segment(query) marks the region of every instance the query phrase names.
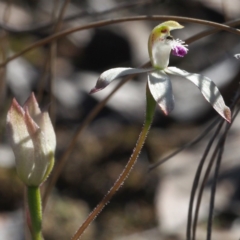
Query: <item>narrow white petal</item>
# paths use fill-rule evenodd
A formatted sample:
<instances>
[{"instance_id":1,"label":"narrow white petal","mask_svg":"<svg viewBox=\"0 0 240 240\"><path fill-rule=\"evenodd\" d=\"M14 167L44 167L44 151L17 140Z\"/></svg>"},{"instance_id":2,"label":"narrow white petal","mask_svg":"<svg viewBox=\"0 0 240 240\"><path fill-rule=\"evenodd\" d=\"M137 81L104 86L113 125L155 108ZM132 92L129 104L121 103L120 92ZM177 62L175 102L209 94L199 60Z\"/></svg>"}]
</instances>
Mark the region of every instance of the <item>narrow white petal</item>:
<instances>
[{"instance_id":1,"label":"narrow white petal","mask_svg":"<svg viewBox=\"0 0 240 240\"><path fill-rule=\"evenodd\" d=\"M36 121L41 112L40 107L39 109L39 105L33 92L32 92L30 96L26 101L27 102L25 102L23 107L26 112L26 110L27 108L29 112L31 117L32 117L37 124L40 124L38 123L40 122Z\"/></svg>"},{"instance_id":2,"label":"narrow white petal","mask_svg":"<svg viewBox=\"0 0 240 240\"><path fill-rule=\"evenodd\" d=\"M226 106L223 98L220 92L215 84L208 78L202 75L193 73L189 73L183 70L179 69L175 67L169 67L163 71L167 73L175 75L181 76L189 80L197 86L200 90L202 94L205 98L221 116L229 122L231 122L231 113L230 109Z\"/></svg>"},{"instance_id":3,"label":"narrow white petal","mask_svg":"<svg viewBox=\"0 0 240 240\"><path fill-rule=\"evenodd\" d=\"M9 111L8 110L7 119L7 127L9 139L11 143L15 157L17 172L21 180L26 183L27 181L28 172L32 169L34 154L34 147L28 132L27 127L24 120L24 116L25 112L15 99L13 99L13 101Z\"/></svg>"},{"instance_id":4,"label":"narrow white petal","mask_svg":"<svg viewBox=\"0 0 240 240\"><path fill-rule=\"evenodd\" d=\"M112 68L114 69L110 69L102 73L98 79L98 80L95 87L90 91L90 93L94 93L103 89L108 85L114 80L125 76L133 74L142 73L148 72L153 70L153 68L149 69L150 68L146 69L128 68Z\"/></svg>"},{"instance_id":5,"label":"narrow white petal","mask_svg":"<svg viewBox=\"0 0 240 240\"><path fill-rule=\"evenodd\" d=\"M46 111L42 111L44 112L41 112L37 119L36 119L39 124L40 127L46 140L46 145L47 143L52 152L55 152L56 146L56 137L54 129L48 112Z\"/></svg>"},{"instance_id":6,"label":"narrow white petal","mask_svg":"<svg viewBox=\"0 0 240 240\"><path fill-rule=\"evenodd\" d=\"M153 72L148 74L148 82L149 88L153 97L160 107L165 114L167 115L173 110L174 106L174 98L172 92L172 87L171 82L169 78L164 72L160 71L155 71Z\"/></svg>"}]
</instances>

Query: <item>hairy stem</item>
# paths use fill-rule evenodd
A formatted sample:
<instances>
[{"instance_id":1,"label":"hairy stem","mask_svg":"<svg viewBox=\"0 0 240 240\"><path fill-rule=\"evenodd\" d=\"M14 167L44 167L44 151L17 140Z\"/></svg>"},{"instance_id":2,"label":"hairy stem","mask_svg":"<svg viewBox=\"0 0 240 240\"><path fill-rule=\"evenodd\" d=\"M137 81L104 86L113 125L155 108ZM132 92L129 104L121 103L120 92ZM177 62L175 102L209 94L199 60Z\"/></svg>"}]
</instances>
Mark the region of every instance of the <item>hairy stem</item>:
<instances>
[{"instance_id":1,"label":"hairy stem","mask_svg":"<svg viewBox=\"0 0 240 240\"><path fill-rule=\"evenodd\" d=\"M135 150L134 148L133 153L130 158L124 169L117 180L116 181L113 186L97 206L90 214L83 224L80 227L73 237L72 240L76 240L82 235L85 230L103 209L108 203L116 192L117 192L129 175L135 164L139 155L144 144L154 116L155 108L156 104L149 90L148 85L147 88L147 92L146 90L147 100L146 115L144 124L136 145Z\"/></svg>"}]
</instances>

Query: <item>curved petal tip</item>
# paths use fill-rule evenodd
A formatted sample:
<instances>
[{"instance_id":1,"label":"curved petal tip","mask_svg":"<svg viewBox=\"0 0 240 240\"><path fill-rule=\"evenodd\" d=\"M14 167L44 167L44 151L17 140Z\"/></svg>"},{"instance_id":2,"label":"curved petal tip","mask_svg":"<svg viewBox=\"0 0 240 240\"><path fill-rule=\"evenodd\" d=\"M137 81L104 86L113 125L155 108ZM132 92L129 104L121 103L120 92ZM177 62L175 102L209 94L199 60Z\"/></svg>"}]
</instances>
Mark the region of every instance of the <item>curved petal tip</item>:
<instances>
[{"instance_id":1,"label":"curved petal tip","mask_svg":"<svg viewBox=\"0 0 240 240\"><path fill-rule=\"evenodd\" d=\"M102 90L102 88L98 88L94 87L95 88L91 89L92 90L88 93L91 94L96 93L97 92L101 90Z\"/></svg>"},{"instance_id":2,"label":"curved petal tip","mask_svg":"<svg viewBox=\"0 0 240 240\"><path fill-rule=\"evenodd\" d=\"M231 123L231 110L226 106L224 110L224 116L226 120L230 123Z\"/></svg>"}]
</instances>

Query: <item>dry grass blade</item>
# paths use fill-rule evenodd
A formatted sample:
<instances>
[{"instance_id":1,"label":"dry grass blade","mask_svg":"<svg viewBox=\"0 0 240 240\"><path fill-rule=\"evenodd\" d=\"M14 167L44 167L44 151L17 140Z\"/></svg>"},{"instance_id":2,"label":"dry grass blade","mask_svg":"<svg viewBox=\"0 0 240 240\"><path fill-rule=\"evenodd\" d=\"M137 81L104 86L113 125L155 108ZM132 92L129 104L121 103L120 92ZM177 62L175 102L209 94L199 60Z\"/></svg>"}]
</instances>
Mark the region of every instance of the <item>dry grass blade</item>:
<instances>
[{"instance_id":1,"label":"dry grass blade","mask_svg":"<svg viewBox=\"0 0 240 240\"><path fill-rule=\"evenodd\" d=\"M213 143L220 131L224 122L225 121L221 119L221 120L214 134L211 138L206 148L198 166L194 179L190 195L190 199L188 212L187 229L186 234L186 238L187 240L191 240L192 239L191 236L196 234L195 233L194 226L193 227L193 232L191 235L192 219L192 214L194 199L195 195L199 182L202 170L204 164L208 154L211 148Z\"/></svg>"},{"instance_id":2,"label":"dry grass blade","mask_svg":"<svg viewBox=\"0 0 240 240\"><path fill-rule=\"evenodd\" d=\"M207 240L211 240L212 227L213 215L214 208L215 196L217 184L222 157L222 155L224 151L224 147L227 135L234 121L240 110L240 107L238 107L238 109L234 115L232 121L232 123L227 125L225 130L220 139L219 138L218 149L218 154L216 162L216 165L214 174L213 179L211 190L211 194L209 207L209 211L207 229Z\"/></svg>"},{"instance_id":3,"label":"dry grass blade","mask_svg":"<svg viewBox=\"0 0 240 240\"><path fill-rule=\"evenodd\" d=\"M199 210L201 202L203 191L209 175L215 159L218 152L219 143L220 139L212 155L204 175L199 191L197 199L194 217L192 228L192 238L190 238L191 230L191 224L192 210L194 198L197 187L202 169L202 165L204 164L205 160L210 149L209 146L213 144L209 144L212 142L213 138L211 138L209 143L205 151L202 159L197 170L197 172L194 181L190 199L189 210L188 218L187 233L187 240L191 240L189 239L195 240L196 238L196 232L198 217ZM239 93L239 89L238 91L235 95L232 105L231 109L233 109L238 100L240 96ZM220 130L220 125L219 127L213 136L217 135ZM222 123L223 125L223 120Z\"/></svg>"},{"instance_id":4,"label":"dry grass blade","mask_svg":"<svg viewBox=\"0 0 240 240\"><path fill-rule=\"evenodd\" d=\"M100 17L107 14L116 12L121 10L128 9L141 6L142 5L146 5L151 4L154 2L151 0L144 0L142 1L137 1L129 3L130 2L124 3L119 3L116 7L112 7L108 9L101 11L94 11L90 9L85 9L79 13L74 14L63 18L62 21L65 22L81 18L93 16L91 17ZM10 26L8 25L4 22L0 22L0 28L10 33L17 34L31 34L35 33L39 34L39 32L52 27L55 25L55 21L50 21L52 22L42 23L36 26L35 25L33 26L22 29L18 29Z\"/></svg>"}]
</instances>

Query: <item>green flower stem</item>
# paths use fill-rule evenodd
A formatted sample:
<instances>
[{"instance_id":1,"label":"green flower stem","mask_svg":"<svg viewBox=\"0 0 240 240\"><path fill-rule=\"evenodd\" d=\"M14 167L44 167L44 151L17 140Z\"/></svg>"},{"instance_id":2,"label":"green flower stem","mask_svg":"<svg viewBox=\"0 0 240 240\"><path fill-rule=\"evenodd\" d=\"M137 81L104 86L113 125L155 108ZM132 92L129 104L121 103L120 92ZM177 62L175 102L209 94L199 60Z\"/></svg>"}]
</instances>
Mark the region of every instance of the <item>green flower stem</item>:
<instances>
[{"instance_id":1,"label":"green flower stem","mask_svg":"<svg viewBox=\"0 0 240 240\"><path fill-rule=\"evenodd\" d=\"M144 124L136 145L135 150L134 148L133 153L130 158L124 169L117 180L116 181L113 186L97 206L90 214L83 224L82 224L73 237L72 240L77 240L83 233L90 224L103 209L108 203L111 199L113 195L117 192L129 175L135 164L139 155L144 144L154 116L155 109L156 103L151 94L148 86L147 84L146 95L147 100L146 113L145 122Z\"/></svg>"},{"instance_id":2,"label":"green flower stem","mask_svg":"<svg viewBox=\"0 0 240 240\"><path fill-rule=\"evenodd\" d=\"M28 206L30 214L32 226L32 240L43 240L41 228L42 226L42 210L41 199L40 188L38 187L28 186L27 189L28 202Z\"/></svg>"}]
</instances>

